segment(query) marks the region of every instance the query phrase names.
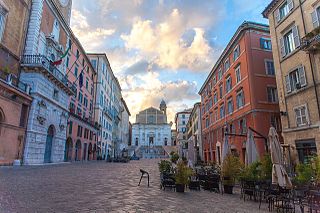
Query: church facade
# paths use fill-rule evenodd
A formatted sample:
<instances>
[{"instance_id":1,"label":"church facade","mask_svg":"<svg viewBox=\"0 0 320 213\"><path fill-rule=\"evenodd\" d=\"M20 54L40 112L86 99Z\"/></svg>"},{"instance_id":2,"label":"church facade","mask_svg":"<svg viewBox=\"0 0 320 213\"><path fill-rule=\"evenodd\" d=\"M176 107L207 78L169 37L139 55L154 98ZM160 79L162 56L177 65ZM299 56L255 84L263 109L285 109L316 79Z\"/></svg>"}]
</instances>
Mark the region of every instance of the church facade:
<instances>
[{"instance_id":1,"label":"church facade","mask_svg":"<svg viewBox=\"0 0 320 213\"><path fill-rule=\"evenodd\" d=\"M155 158L160 157L166 155L165 150L164 152L163 146L171 146L171 125L167 121L166 106L166 102L162 101L159 109L153 108L155 107L150 107L144 110L139 112L136 116L136 123L132 124L132 146L136 148L135 150L141 157L146 158Z\"/></svg>"}]
</instances>

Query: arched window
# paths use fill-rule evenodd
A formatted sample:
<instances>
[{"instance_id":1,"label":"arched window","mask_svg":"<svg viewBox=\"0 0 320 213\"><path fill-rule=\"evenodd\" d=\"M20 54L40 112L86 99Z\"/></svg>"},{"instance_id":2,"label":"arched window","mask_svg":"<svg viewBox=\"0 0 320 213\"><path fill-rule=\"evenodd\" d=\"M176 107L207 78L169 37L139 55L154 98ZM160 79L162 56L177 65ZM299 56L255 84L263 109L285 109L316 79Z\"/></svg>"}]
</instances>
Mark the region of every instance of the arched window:
<instances>
[{"instance_id":1,"label":"arched window","mask_svg":"<svg viewBox=\"0 0 320 213\"><path fill-rule=\"evenodd\" d=\"M135 145L138 146L138 138L135 138Z\"/></svg>"},{"instance_id":2,"label":"arched window","mask_svg":"<svg viewBox=\"0 0 320 213\"><path fill-rule=\"evenodd\" d=\"M167 146L167 138L165 138L164 143L165 146Z\"/></svg>"}]
</instances>

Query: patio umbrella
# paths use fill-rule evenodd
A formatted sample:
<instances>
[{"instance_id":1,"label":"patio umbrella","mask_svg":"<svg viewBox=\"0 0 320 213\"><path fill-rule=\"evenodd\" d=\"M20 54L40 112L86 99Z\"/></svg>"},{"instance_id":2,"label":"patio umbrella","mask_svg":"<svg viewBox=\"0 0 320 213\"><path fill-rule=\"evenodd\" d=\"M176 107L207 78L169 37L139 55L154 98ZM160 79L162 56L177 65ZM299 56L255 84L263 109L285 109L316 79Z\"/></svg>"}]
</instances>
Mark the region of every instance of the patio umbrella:
<instances>
[{"instance_id":1,"label":"patio umbrella","mask_svg":"<svg viewBox=\"0 0 320 213\"><path fill-rule=\"evenodd\" d=\"M222 160L223 162L226 157L229 151L228 136L225 135L224 140L224 142L222 152Z\"/></svg>"},{"instance_id":2,"label":"patio umbrella","mask_svg":"<svg viewBox=\"0 0 320 213\"><path fill-rule=\"evenodd\" d=\"M256 146L254 139L253 133L249 128L247 135L246 147L245 160L246 165L248 165L252 164L252 163L257 161L259 158Z\"/></svg>"},{"instance_id":3,"label":"patio umbrella","mask_svg":"<svg viewBox=\"0 0 320 213\"><path fill-rule=\"evenodd\" d=\"M282 187L288 188L292 188L292 184L290 179L283 165L283 156L282 149L280 144L278 135L274 127L271 127L269 131L269 135L270 149L272 164L273 164L272 171L272 182L273 184L277 184Z\"/></svg>"}]
</instances>

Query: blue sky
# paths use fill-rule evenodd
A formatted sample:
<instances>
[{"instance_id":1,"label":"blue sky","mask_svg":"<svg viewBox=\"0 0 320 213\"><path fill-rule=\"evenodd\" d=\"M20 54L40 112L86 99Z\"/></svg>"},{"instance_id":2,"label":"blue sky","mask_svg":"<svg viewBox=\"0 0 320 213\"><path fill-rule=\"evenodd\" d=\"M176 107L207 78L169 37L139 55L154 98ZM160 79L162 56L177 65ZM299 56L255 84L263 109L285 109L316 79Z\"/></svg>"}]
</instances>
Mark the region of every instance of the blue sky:
<instances>
[{"instance_id":1,"label":"blue sky","mask_svg":"<svg viewBox=\"0 0 320 213\"><path fill-rule=\"evenodd\" d=\"M73 6L71 24L73 31L78 37L87 52L103 52L107 54L114 73L120 80L123 95L132 114L130 121L134 122L135 114L146 107L153 106L158 107L162 98L167 102L169 120L172 120L176 112L192 106L201 99L197 94L199 90L218 57L240 24L245 20L263 23L269 23L260 14L270 1L262 0L201 0L197 1L191 0L97 0L93 1L83 0L73 0Z\"/></svg>"}]
</instances>

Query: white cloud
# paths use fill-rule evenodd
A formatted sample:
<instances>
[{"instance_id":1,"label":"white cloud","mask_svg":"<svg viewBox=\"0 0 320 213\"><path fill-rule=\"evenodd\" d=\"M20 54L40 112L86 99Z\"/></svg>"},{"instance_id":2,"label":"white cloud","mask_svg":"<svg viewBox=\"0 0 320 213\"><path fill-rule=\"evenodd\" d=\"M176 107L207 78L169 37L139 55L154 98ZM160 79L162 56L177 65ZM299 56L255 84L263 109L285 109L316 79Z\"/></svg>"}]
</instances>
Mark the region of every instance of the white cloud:
<instances>
[{"instance_id":1,"label":"white cloud","mask_svg":"<svg viewBox=\"0 0 320 213\"><path fill-rule=\"evenodd\" d=\"M134 22L130 34L122 34L121 37L125 42L126 49L136 49L141 52L142 55L157 64L162 68L176 69L185 68L192 70L205 70L212 66L213 55L213 51L205 37L205 31L201 28L192 28L194 34L191 43L188 45L183 39L186 32L190 31L190 29L186 28L187 22L183 15L179 11L178 9L174 9L164 22L157 24L153 24L151 20L144 20L138 19Z\"/></svg>"},{"instance_id":2,"label":"white cloud","mask_svg":"<svg viewBox=\"0 0 320 213\"><path fill-rule=\"evenodd\" d=\"M73 32L74 32L82 43L85 44L87 50L92 51L93 51L99 47L103 43L105 38L115 33L115 29L106 29L100 28L92 29L89 24L88 25L87 19L81 12L77 10L73 10L72 13L72 24L71 22Z\"/></svg>"}]
</instances>

